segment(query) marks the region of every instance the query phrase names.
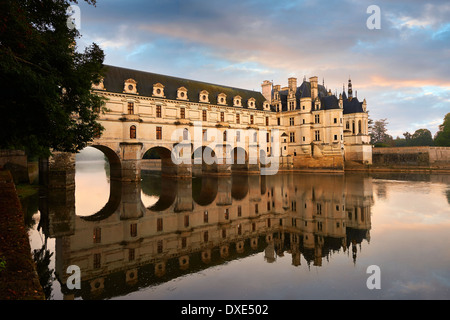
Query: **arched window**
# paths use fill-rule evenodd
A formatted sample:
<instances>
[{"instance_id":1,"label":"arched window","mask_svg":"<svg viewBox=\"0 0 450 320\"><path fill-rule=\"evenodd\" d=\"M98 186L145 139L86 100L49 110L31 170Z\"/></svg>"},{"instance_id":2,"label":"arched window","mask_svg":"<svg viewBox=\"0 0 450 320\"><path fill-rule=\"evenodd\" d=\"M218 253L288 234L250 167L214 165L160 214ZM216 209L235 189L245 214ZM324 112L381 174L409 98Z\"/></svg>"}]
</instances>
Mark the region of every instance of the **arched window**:
<instances>
[{"instance_id":1,"label":"arched window","mask_svg":"<svg viewBox=\"0 0 450 320\"><path fill-rule=\"evenodd\" d=\"M187 128L186 127L183 131L183 140L189 140L189 132Z\"/></svg>"},{"instance_id":2,"label":"arched window","mask_svg":"<svg viewBox=\"0 0 450 320\"><path fill-rule=\"evenodd\" d=\"M358 122L358 133L362 133L362 124L360 119Z\"/></svg>"},{"instance_id":3,"label":"arched window","mask_svg":"<svg viewBox=\"0 0 450 320\"><path fill-rule=\"evenodd\" d=\"M130 139L136 139L136 126L132 125L130 128Z\"/></svg>"}]
</instances>

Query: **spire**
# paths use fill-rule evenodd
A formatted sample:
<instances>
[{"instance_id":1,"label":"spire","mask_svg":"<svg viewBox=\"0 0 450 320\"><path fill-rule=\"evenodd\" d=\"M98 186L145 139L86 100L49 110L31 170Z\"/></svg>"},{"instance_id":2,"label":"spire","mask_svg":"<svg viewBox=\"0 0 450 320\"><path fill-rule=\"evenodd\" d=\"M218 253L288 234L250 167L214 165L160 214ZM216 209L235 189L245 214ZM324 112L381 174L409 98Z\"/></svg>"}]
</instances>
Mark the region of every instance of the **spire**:
<instances>
[{"instance_id":1,"label":"spire","mask_svg":"<svg viewBox=\"0 0 450 320\"><path fill-rule=\"evenodd\" d=\"M352 85L350 77L349 76L348 87L348 98L351 100L353 96L352 95Z\"/></svg>"}]
</instances>

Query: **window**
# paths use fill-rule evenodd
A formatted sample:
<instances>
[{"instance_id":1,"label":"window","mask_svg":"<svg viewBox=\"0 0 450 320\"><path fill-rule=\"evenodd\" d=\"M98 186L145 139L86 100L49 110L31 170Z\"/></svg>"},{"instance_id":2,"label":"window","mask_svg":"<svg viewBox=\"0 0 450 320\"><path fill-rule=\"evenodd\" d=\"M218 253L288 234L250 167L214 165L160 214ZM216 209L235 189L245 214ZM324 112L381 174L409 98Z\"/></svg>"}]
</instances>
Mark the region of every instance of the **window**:
<instances>
[{"instance_id":1,"label":"window","mask_svg":"<svg viewBox=\"0 0 450 320\"><path fill-rule=\"evenodd\" d=\"M137 235L137 225L138 224L134 223L130 225L130 236L132 237L136 237Z\"/></svg>"},{"instance_id":2,"label":"window","mask_svg":"<svg viewBox=\"0 0 450 320\"><path fill-rule=\"evenodd\" d=\"M203 141L207 141L207 129L202 129L203 139Z\"/></svg>"},{"instance_id":3,"label":"window","mask_svg":"<svg viewBox=\"0 0 450 320\"><path fill-rule=\"evenodd\" d=\"M320 132L321 131L317 130L315 132L315 141L320 141Z\"/></svg>"},{"instance_id":4,"label":"window","mask_svg":"<svg viewBox=\"0 0 450 320\"><path fill-rule=\"evenodd\" d=\"M239 124L240 124L240 114L236 114L236 123Z\"/></svg>"},{"instance_id":5,"label":"window","mask_svg":"<svg viewBox=\"0 0 450 320\"><path fill-rule=\"evenodd\" d=\"M204 242L208 242L209 237L208 232L209 231L205 231L203 235L203 238Z\"/></svg>"},{"instance_id":6,"label":"window","mask_svg":"<svg viewBox=\"0 0 450 320\"><path fill-rule=\"evenodd\" d=\"M158 140L162 140L162 127L156 127L156 139Z\"/></svg>"},{"instance_id":7,"label":"window","mask_svg":"<svg viewBox=\"0 0 450 320\"><path fill-rule=\"evenodd\" d=\"M130 248L128 254L129 252L128 256L128 260L131 261L135 260L135 250L134 248Z\"/></svg>"},{"instance_id":8,"label":"window","mask_svg":"<svg viewBox=\"0 0 450 320\"><path fill-rule=\"evenodd\" d=\"M337 141L338 139L338 135L334 135L334 140Z\"/></svg>"},{"instance_id":9,"label":"window","mask_svg":"<svg viewBox=\"0 0 450 320\"><path fill-rule=\"evenodd\" d=\"M163 251L163 241L161 240L160 239L157 243L157 253L162 253Z\"/></svg>"},{"instance_id":10,"label":"window","mask_svg":"<svg viewBox=\"0 0 450 320\"><path fill-rule=\"evenodd\" d=\"M162 218L158 218L157 221L157 231L163 231L163 220Z\"/></svg>"},{"instance_id":11,"label":"window","mask_svg":"<svg viewBox=\"0 0 450 320\"><path fill-rule=\"evenodd\" d=\"M358 133L362 133L362 124L360 119L358 122Z\"/></svg>"},{"instance_id":12,"label":"window","mask_svg":"<svg viewBox=\"0 0 450 320\"><path fill-rule=\"evenodd\" d=\"M304 136L302 138L303 143L304 142L306 141L306 140Z\"/></svg>"},{"instance_id":13,"label":"window","mask_svg":"<svg viewBox=\"0 0 450 320\"><path fill-rule=\"evenodd\" d=\"M222 122L226 121L224 119L224 112L221 112L220 115L220 121Z\"/></svg>"},{"instance_id":14,"label":"window","mask_svg":"<svg viewBox=\"0 0 450 320\"><path fill-rule=\"evenodd\" d=\"M132 102L128 102L128 114L134 114L134 103Z\"/></svg>"},{"instance_id":15,"label":"window","mask_svg":"<svg viewBox=\"0 0 450 320\"><path fill-rule=\"evenodd\" d=\"M226 229L222 229L222 238L226 238Z\"/></svg>"},{"instance_id":16,"label":"window","mask_svg":"<svg viewBox=\"0 0 450 320\"><path fill-rule=\"evenodd\" d=\"M227 131L224 131L223 134L223 140L224 142L227 141Z\"/></svg>"},{"instance_id":17,"label":"window","mask_svg":"<svg viewBox=\"0 0 450 320\"><path fill-rule=\"evenodd\" d=\"M136 126L132 125L130 128L130 139L136 139Z\"/></svg>"},{"instance_id":18,"label":"window","mask_svg":"<svg viewBox=\"0 0 450 320\"><path fill-rule=\"evenodd\" d=\"M94 227L93 236L93 242L96 243L101 243L101 229L100 227L96 227L95 229Z\"/></svg>"},{"instance_id":19,"label":"window","mask_svg":"<svg viewBox=\"0 0 450 320\"><path fill-rule=\"evenodd\" d=\"M181 119L185 119L185 108L181 108L180 111L180 117Z\"/></svg>"},{"instance_id":20,"label":"window","mask_svg":"<svg viewBox=\"0 0 450 320\"><path fill-rule=\"evenodd\" d=\"M250 115L250 124L254 124L254 116L252 115Z\"/></svg>"},{"instance_id":21,"label":"window","mask_svg":"<svg viewBox=\"0 0 450 320\"><path fill-rule=\"evenodd\" d=\"M186 248L187 244L187 237L182 237L182 243L181 241L182 248Z\"/></svg>"},{"instance_id":22,"label":"window","mask_svg":"<svg viewBox=\"0 0 450 320\"><path fill-rule=\"evenodd\" d=\"M228 208L224 210L226 211L224 212L225 214L225 219L228 220L229 218L229 209Z\"/></svg>"},{"instance_id":23,"label":"window","mask_svg":"<svg viewBox=\"0 0 450 320\"><path fill-rule=\"evenodd\" d=\"M189 140L189 131L186 127L183 131L183 140Z\"/></svg>"},{"instance_id":24,"label":"window","mask_svg":"<svg viewBox=\"0 0 450 320\"><path fill-rule=\"evenodd\" d=\"M94 256L94 268L100 268L101 266L101 254L97 253L95 253Z\"/></svg>"},{"instance_id":25,"label":"window","mask_svg":"<svg viewBox=\"0 0 450 320\"><path fill-rule=\"evenodd\" d=\"M203 121L207 121L207 110L202 110L202 119Z\"/></svg>"},{"instance_id":26,"label":"window","mask_svg":"<svg viewBox=\"0 0 450 320\"><path fill-rule=\"evenodd\" d=\"M159 105L157 106L156 107L156 117L161 118L162 114L161 113L161 106Z\"/></svg>"},{"instance_id":27,"label":"window","mask_svg":"<svg viewBox=\"0 0 450 320\"><path fill-rule=\"evenodd\" d=\"M259 212L258 204L255 204L255 214L258 214Z\"/></svg>"},{"instance_id":28,"label":"window","mask_svg":"<svg viewBox=\"0 0 450 320\"><path fill-rule=\"evenodd\" d=\"M270 142L270 134L268 131L266 134L266 142Z\"/></svg>"},{"instance_id":29,"label":"window","mask_svg":"<svg viewBox=\"0 0 450 320\"><path fill-rule=\"evenodd\" d=\"M269 117L266 117L266 126L269 126Z\"/></svg>"},{"instance_id":30,"label":"window","mask_svg":"<svg viewBox=\"0 0 450 320\"><path fill-rule=\"evenodd\" d=\"M238 217L241 217L242 213L242 207L239 205L237 209L237 213Z\"/></svg>"},{"instance_id":31,"label":"window","mask_svg":"<svg viewBox=\"0 0 450 320\"><path fill-rule=\"evenodd\" d=\"M242 233L242 226L240 223L237 227L237 231L238 235L241 235Z\"/></svg>"},{"instance_id":32,"label":"window","mask_svg":"<svg viewBox=\"0 0 450 320\"><path fill-rule=\"evenodd\" d=\"M189 217L190 216L186 215L184 217L184 227L189 227Z\"/></svg>"},{"instance_id":33,"label":"window","mask_svg":"<svg viewBox=\"0 0 450 320\"><path fill-rule=\"evenodd\" d=\"M291 143L295 142L295 133L294 132L290 132L290 141Z\"/></svg>"},{"instance_id":34,"label":"window","mask_svg":"<svg viewBox=\"0 0 450 320\"><path fill-rule=\"evenodd\" d=\"M277 118L277 124L279 127L281 122L280 118Z\"/></svg>"},{"instance_id":35,"label":"window","mask_svg":"<svg viewBox=\"0 0 450 320\"><path fill-rule=\"evenodd\" d=\"M204 223L207 223L208 221L208 212L209 211L205 210L203 215L203 219Z\"/></svg>"},{"instance_id":36,"label":"window","mask_svg":"<svg viewBox=\"0 0 450 320\"><path fill-rule=\"evenodd\" d=\"M352 133L355 134L355 123L356 122L352 121Z\"/></svg>"},{"instance_id":37,"label":"window","mask_svg":"<svg viewBox=\"0 0 450 320\"><path fill-rule=\"evenodd\" d=\"M350 128L349 122L347 120L346 125L346 129L349 130Z\"/></svg>"},{"instance_id":38,"label":"window","mask_svg":"<svg viewBox=\"0 0 450 320\"><path fill-rule=\"evenodd\" d=\"M290 126L294 126L294 117L292 117L288 120L290 121Z\"/></svg>"},{"instance_id":39,"label":"window","mask_svg":"<svg viewBox=\"0 0 450 320\"><path fill-rule=\"evenodd\" d=\"M302 123L305 124L305 119L302 119Z\"/></svg>"},{"instance_id":40,"label":"window","mask_svg":"<svg viewBox=\"0 0 450 320\"><path fill-rule=\"evenodd\" d=\"M320 115L315 115L315 122L316 124L320 123Z\"/></svg>"},{"instance_id":41,"label":"window","mask_svg":"<svg viewBox=\"0 0 450 320\"><path fill-rule=\"evenodd\" d=\"M337 122L337 118L334 118L334 122L336 125Z\"/></svg>"}]
</instances>

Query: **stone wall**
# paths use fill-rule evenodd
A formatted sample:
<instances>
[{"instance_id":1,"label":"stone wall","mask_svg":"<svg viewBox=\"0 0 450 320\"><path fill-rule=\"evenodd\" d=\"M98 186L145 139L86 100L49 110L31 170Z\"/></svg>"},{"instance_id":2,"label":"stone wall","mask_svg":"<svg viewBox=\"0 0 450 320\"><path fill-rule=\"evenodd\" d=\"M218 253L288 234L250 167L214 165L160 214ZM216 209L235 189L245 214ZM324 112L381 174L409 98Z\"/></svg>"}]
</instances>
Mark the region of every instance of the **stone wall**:
<instances>
[{"instance_id":1,"label":"stone wall","mask_svg":"<svg viewBox=\"0 0 450 320\"><path fill-rule=\"evenodd\" d=\"M2 167L6 170L10 171L13 177L15 184L24 183L28 183L29 181L27 156L24 151L18 150L0 150L0 168Z\"/></svg>"},{"instance_id":2,"label":"stone wall","mask_svg":"<svg viewBox=\"0 0 450 320\"><path fill-rule=\"evenodd\" d=\"M376 166L395 166L418 167L443 168L450 168L450 147L399 147L397 148L373 148L373 164Z\"/></svg>"}]
</instances>

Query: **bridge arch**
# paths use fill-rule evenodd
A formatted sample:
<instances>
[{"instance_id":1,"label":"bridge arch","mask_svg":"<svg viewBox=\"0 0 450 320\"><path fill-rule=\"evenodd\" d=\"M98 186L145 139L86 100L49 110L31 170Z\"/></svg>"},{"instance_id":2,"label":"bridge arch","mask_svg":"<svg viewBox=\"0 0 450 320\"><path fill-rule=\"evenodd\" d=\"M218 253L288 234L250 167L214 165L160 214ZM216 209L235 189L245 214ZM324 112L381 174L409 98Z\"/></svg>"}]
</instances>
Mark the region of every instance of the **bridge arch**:
<instances>
[{"instance_id":1,"label":"bridge arch","mask_svg":"<svg viewBox=\"0 0 450 320\"><path fill-rule=\"evenodd\" d=\"M231 150L231 157L232 163L231 168L232 172L243 171L247 171L248 169L249 158L248 153L244 148L240 147L236 147Z\"/></svg>"},{"instance_id":2,"label":"bridge arch","mask_svg":"<svg viewBox=\"0 0 450 320\"><path fill-rule=\"evenodd\" d=\"M110 169L110 179L113 180L121 180L122 178L122 165L121 160L116 152L110 147L105 145L97 144L93 144L88 146L96 149L102 152L106 157L109 163Z\"/></svg>"}]
</instances>

